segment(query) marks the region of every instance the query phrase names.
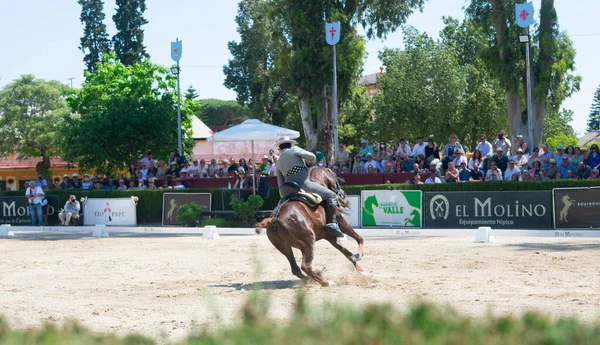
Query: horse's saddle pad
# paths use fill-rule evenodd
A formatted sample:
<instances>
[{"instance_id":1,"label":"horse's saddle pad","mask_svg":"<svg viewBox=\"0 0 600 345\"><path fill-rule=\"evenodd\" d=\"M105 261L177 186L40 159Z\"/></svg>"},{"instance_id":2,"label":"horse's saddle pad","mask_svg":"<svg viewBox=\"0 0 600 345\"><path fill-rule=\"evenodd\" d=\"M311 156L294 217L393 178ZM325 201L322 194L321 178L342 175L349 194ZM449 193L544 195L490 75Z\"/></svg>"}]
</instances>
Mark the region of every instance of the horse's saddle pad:
<instances>
[{"instance_id":1,"label":"horse's saddle pad","mask_svg":"<svg viewBox=\"0 0 600 345\"><path fill-rule=\"evenodd\" d=\"M313 193L307 192L301 189L300 191L289 196L290 201L291 200L304 202L305 203L311 207L315 207L319 205L323 200L322 197L317 194Z\"/></svg>"}]
</instances>

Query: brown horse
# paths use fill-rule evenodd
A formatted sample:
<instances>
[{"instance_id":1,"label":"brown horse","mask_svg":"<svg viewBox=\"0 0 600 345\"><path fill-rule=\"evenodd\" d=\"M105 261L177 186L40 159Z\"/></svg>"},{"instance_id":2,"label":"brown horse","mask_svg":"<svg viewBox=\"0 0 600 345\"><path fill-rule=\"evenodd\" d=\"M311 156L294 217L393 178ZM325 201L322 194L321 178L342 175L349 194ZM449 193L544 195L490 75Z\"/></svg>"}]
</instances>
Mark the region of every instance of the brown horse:
<instances>
[{"instance_id":1,"label":"brown horse","mask_svg":"<svg viewBox=\"0 0 600 345\"><path fill-rule=\"evenodd\" d=\"M325 214L323 206L311 207L303 202L291 200L282 205L276 218L268 218L256 224L256 233L260 234L263 227L267 228L267 235L272 244L288 259L293 274L306 282L311 278L323 286L333 285L333 282L327 282L313 271L312 264L314 256L315 242L323 239L327 240L347 258L360 273L364 270L356 263L364 256L363 247L363 238L357 234L342 215L342 210L339 210L336 218L341 231L356 240L358 247L358 253L353 254L339 243L336 236L328 233L324 230L325 222ZM337 193L339 202L342 207L349 206L345 193L339 186L339 181L332 171L326 168L313 167L309 171L309 175L312 181L319 183ZM292 248L299 249L303 254L301 268L297 265ZM303 270L308 276L303 275Z\"/></svg>"}]
</instances>

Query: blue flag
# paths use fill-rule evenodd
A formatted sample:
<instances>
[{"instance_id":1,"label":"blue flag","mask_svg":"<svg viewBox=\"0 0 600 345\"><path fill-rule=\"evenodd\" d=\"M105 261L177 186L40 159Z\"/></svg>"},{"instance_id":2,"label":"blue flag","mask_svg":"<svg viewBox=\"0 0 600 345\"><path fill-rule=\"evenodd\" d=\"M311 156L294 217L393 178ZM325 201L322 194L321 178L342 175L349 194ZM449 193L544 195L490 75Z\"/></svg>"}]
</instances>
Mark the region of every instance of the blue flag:
<instances>
[{"instance_id":1,"label":"blue flag","mask_svg":"<svg viewBox=\"0 0 600 345\"><path fill-rule=\"evenodd\" d=\"M171 56L172 60L177 62L180 60L182 52L182 41L180 40L175 41L177 42L171 42Z\"/></svg>"},{"instance_id":2,"label":"blue flag","mask_svg":"<svg viewBox=\"0 0 600 345\"><path fill-rule=\"evenodd\" d=\"M521 4L515 4L515 17L517 25L522 28L526 28L530 26L533 22L533 17L534 11L532 2Z\"/></svg>"},{"instance_id":3,"label":"blue flag","mask_svg":"<svg viewBox=\"0 0 600 345\"><path fill-rule=\"evenodd\" d=\"M334 45L338 43L340 39L340 22L338 21L339 22L330 23L326 23L326 40L329 45Z\"/></svg>"}]
</instances>

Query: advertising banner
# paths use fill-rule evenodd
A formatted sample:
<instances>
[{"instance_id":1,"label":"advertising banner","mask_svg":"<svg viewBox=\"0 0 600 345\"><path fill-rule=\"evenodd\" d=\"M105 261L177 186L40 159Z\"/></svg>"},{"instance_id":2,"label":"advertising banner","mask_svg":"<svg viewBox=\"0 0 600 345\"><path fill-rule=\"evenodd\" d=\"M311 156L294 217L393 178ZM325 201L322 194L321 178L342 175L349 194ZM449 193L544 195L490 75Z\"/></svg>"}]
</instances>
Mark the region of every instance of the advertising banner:
<instances>
[{"instance_id":1,"label":"advertising banner","mask_svg":"<svg viewBox=\"0 0 600 345\"><path fill-rule=\"evenodd\" d=\"M84 225L96 225L119 226L133 226L137 225L136 206L131 198L113 198L109 199L99 198L95 199L89 198L85 206L83 206L83 217Z\"/></svg>"},{"instance_id":2,"label":"advertising banner","mask_svg":"<svg viewBox=\"0 0 600 345\"><path fill-rule=\"evenodd\" d=\"M29 206L29 202L25 196L7 196L5 197L0 197L0 224L9 224L15 226L32 225ZM58 196L54 195L45 196L48 201L48 214L47 221L48 225L59 225L58 212L63 205L59 206ZM46 207L44 205L41 213L45 214Z\"/></svg>"},{"instance_id":3,"label":"advertising banner","mask_svg":"<svg viewBox=\"0 0 600 345\"><path fill-rule=\"evenodd\" d=\"M422 191L380 190L364 190L361 192L362 226L394 227L422 227L421 214Z\"/></svg>"},{"instance_id":4,"label":"advertising banner","mask_svg":"<svg viewBox=\"0 0 600 345\"><path fill-rule=\"evenodd\" d=\"M554 225L556 229L563 228L600 228L600 188L573 189L567 188L562 189L553 189L554 215Z\"/></svg>"},{"instance_id":5,"label":"advertising banner","mask_svg":"<svg viewBox=\"0 0 600 345\"><path fill-rule=\"evenodd\" d=\"M426 192L424 198L425 228L475 229L481 226L487 226L498 229L552 229L552 214L551 191L486 191L484 192Z\"/></svg>"},{"instance_id":6,"label":"advertising banner","mask_svg":"<svg viewBox=\"0 0 600 345\"><path fill-rule=\"evenodd\" d=\"M349 195L345 198L350 202L350 206L344 210L345 212L344 216L348 222L353 228L357 228L361 227L360 216L361 207L360 202L360 196Z\"/></svg>"},{"instance_id":7,"label":"advertising banner","mask_svg":"<svg viewBox=\"0 0 600 345\"><path fill-rule=\"evenodd\" d=\"M180 225L177 219L179 212L179 208L184 205L189 204L194 202L202 206L206 207L205 211L211 211L211 193L163 193L163 209L162 222L163 226L169 225L178 226Z\"/></svg>"}]
</instances>

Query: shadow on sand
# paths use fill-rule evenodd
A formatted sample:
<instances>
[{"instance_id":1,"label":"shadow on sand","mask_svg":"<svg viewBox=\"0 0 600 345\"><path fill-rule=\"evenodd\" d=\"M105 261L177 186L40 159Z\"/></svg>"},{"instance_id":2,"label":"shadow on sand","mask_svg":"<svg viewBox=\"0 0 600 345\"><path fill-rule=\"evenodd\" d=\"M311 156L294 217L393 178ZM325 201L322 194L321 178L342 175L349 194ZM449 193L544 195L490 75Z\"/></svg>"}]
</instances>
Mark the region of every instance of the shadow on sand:
<instances>
[{"instance_id":1,"label":"shadow on sand","mask_svg":"<svg viewBox=\"0 0 600 345\"><path fill-rule=\"evenodd\" d=\"M555 251L559 252L566 251L591 250L596 249L600 249L600 242L580 243L568 243L528 243L507 244L504 246L515 248L519 250L526 251L532 251L536 250L547 251Z\"/></svg>"},{"instance_id":2,"label":"shadow on sand","mask_svg":"<svg viewBox=\"0 0 600 345\"><path fill-rule=\"evenodd\" d=\"M223 284L211 285L208 287L213 287L230 288L238 290L243 290L247 291L254 290L280 290L291 289L297 286L303 286L303 283L299 280L283 280L279 281L262 281L249 284L231 283L233 284Z\"/></svg>"}]
</instances>

